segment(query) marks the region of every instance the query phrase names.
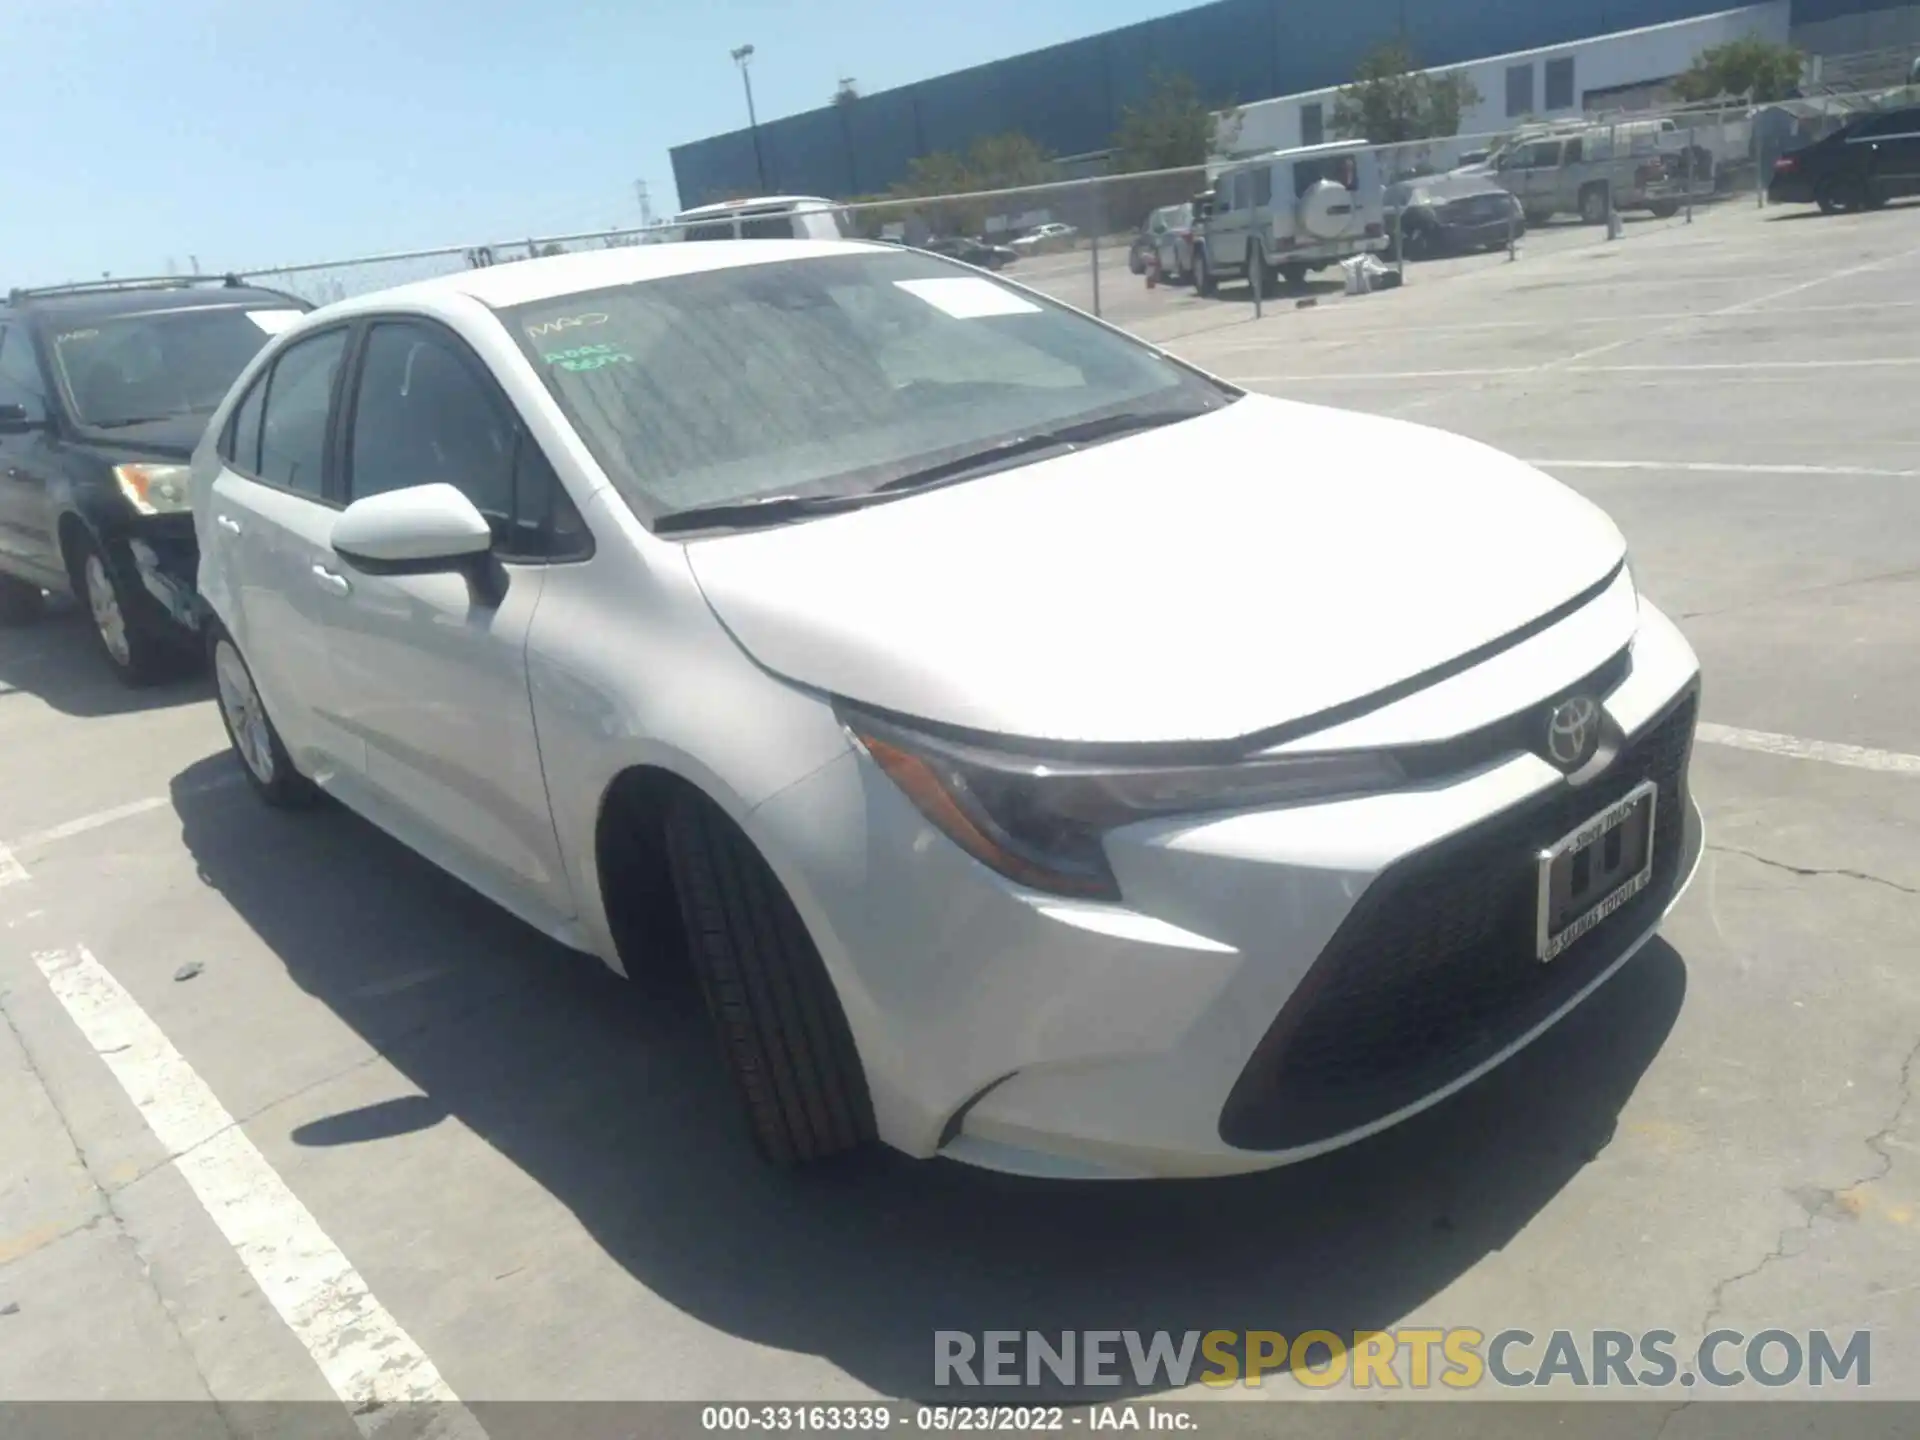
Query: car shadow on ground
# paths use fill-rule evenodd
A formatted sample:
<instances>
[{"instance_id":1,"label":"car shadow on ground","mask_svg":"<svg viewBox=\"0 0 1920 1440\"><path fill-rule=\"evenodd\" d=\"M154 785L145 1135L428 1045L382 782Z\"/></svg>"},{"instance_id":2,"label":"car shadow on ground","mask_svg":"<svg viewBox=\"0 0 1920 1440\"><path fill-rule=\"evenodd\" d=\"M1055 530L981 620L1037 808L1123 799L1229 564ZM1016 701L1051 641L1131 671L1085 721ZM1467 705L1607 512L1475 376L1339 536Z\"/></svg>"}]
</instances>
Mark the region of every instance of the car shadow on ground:
<instances>
[{"instance_id":1,"label":"car shadow on ground","mask_svg":"<svg viewBox=\"0 0 1920 1440\"><path fill-rule=\"evenodd\" d=\"M44 614L29 623L0 628L0 704L11 690L33 694L63 714L84 718L162 709L205 700L213 694L212 682L203 665L186 665L178 678L140 689L125 687L109 670L85 615L69 600L50 598Z\"/></svg>"},{"instance_id":2,"label":"car shadow on ground","mask_svg":"<svg viewBox=\"0 0 1920 1440\"><path fill-rule=\"evenodd\" d=\"M292 1138L308 1145L354 1144L455 1118L554 1195L638 1283L708 1325L759 1344L821 1356L882 1394L932 1400L936 1330L1032 1329L1360 1331L1398 1322L1513 1237L1611 1140L1619 1113L1673 1026L1687 985L1681 957L1657 940L1576 1013L1516 1059L1432 1111L1339 1154L1265 1175L1203 1182L1079 1185L1025 1181L876 1151L793 1175L765 1168L752 1154L696 998L671 963L631 984L525 928L337 805L299 814L270 811L235 787L206 787L233 766L225 755L195 763L173 781L173 801L201 875L265 941L301 988L322 1000L416 1086L421 1096L309 1121ZM993 1399L1112 1400L1165 1388L1131 1381L1093 1393L995 1391ZM446 984L396 986L385 981L426 971L451 971Z\"/></svg>"}]
</instances>

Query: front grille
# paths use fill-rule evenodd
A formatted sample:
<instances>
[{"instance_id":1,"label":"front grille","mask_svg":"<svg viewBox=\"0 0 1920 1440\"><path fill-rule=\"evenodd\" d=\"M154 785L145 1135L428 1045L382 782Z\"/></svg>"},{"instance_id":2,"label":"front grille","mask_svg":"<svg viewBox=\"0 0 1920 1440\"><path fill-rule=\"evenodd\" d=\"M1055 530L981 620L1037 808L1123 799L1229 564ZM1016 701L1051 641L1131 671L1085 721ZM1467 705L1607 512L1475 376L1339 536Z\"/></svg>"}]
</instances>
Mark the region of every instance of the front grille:
<instances>
[{"instance_id":1,"label":"front grille","mask_svg":"<svg viewBox=\"0 0 1920 1440\"><path fill-rule=\"evenodd\" d=\"M1343 1133L1393 1113L1485 1061L1553 1012L1602 971L1665 908L1679 880L1697 692L1690 690L1665 716L1627 743L1604 775L1581 787L1562 785L1395 865L1376 880L1327 945L1254 1053L1223 1109L1219 1132L1228 1144L1247 1149L1287 1149ZM1658 783L1653 875L1647 888L1549 964L1536 958L1537 853L1648 778Z\"/></svg>"}]
</instances>

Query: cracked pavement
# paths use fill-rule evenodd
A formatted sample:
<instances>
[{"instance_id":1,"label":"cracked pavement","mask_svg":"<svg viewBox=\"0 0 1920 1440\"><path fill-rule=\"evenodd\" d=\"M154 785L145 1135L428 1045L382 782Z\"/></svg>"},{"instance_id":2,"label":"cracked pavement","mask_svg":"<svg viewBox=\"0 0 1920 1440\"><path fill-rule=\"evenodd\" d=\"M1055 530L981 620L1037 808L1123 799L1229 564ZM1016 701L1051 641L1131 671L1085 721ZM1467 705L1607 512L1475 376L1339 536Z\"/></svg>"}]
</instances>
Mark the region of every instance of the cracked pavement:
<instances>
[{"instance_id":1,"label":"cracked pavement","mask_svg":"<svg viewBox=\"0 0 1920 1440\"><path fill-rule=\"evenodd\" d=\"M205 686L129 697L98 673L73 614L0 635L0 841L148 799L160 802L83 833L18 849L27 877L0 892L0 1398L325 1400L328 1387L34 968L33 951L85 945L138 1001L463 1399L837 1398L918 1393L936 1328L1355 1329L1402 1325L1647 1330L1871 1328L1874 1395L1920 1397L1920 779L1702 743L1693 764L1710 850L1660 940L1536 1046L1450 1102L1360 1147L1286 1172L1217 1184L1064 1190L880 1158L797 1183L762 1172L737 1140L732 1105L691 998L666 982L629 987L554 949L346 814L269 815L235 784ZM1298 397L1417 417L1535 459L1632 464L1555 471L1622 524L1645 592L1681 622L1706 666L1704 719L1774 734L1920 755L1920 448L1910 425L1920 206L1821 223L1721 210L1612 244L1563 235L1511 267L1498 257L1413 274L1407 289L1249 320L1227 308L1172 347L1213 371ZM1640 1434L1707 1434L1719 1392L1647 1390ZM274 1415L275 1433L355 1434L336 1407ZM1847 360L1845 371L1714 368L1811 359ZM1183 296L1161 318L1168 334L1212 313ZM1701 465L1807 466L1806 474L1700 470ZM1390 381L1353 374L1517 370ZM269 1427L231 1410L219 1434ZM1612 373L1568 366L1599 348Z\"/></svg>"}]
</instances>

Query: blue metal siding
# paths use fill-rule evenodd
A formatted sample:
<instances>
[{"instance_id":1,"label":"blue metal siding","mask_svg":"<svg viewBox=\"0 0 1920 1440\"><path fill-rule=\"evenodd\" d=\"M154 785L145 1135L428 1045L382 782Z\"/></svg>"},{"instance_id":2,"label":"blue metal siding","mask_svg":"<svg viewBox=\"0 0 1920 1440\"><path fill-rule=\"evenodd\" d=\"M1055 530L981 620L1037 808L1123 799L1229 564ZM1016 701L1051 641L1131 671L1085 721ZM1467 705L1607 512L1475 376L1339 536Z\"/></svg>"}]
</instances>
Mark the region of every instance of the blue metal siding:
<instances>
[{"instance_id":1,"label":"blue metal siding","mask_svg":"<svg viewBox=\"0 0 1920 1440\"><path fill-rule=\"evenodd\" d=\"M963 150L981 137L1019 130L1062 156L1109 147L1124 108L1147 94L1153 72L1188 74L1211 104L1243 102L1345 83L1366 51L1397 33L1406 33L1423 65L1447 65L1725 10L1739 0L1336 0L1221 0L1199 8L860 98L846 108L834 106L768 122L760 127L769 190L839 196L879 192L903 178L914 155ZM670 154L683 207L757 190L751 136L742 130L675 147ZM1796 23L1877 9L1907 0L1795 0Z\"/></svg>"},{"instance_id":2,"label":"blue metal siding","mask_svg":"<svg viewBox=\"0 0 1920 1440\"><path fill-rule=\"evenodd\" d=\"M1803 25L1904 7L1913 3L1913 0L1793 0L1793 24Z\"/></svg>"}]
</instances>

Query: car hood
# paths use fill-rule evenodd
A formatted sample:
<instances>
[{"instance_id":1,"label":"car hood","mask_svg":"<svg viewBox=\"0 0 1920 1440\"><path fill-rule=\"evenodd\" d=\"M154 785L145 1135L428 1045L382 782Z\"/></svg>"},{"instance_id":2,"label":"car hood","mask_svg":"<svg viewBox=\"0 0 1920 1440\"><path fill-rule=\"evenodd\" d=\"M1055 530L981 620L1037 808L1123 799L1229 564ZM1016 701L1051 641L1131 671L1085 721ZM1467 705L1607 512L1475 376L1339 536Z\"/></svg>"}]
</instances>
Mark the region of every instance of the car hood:
<instances>
[{"instance_id":1,"label":"car hood","mask_svg":"<svg viewBox=\"0 0 1920 1440\"><path fill-rule=\"evenodd\" d=\"M1255 395L1194 420L845 515L688 543L690 565L718 618L761 665L792 680L897 713L998 734L1064 741L1141 743L1238 738L1365 698L1514 633L1606 578L1625 555L1621 533L1597 508L1533 468L1475 441L1410 424Z\"/></svg>"}]
</instances>

